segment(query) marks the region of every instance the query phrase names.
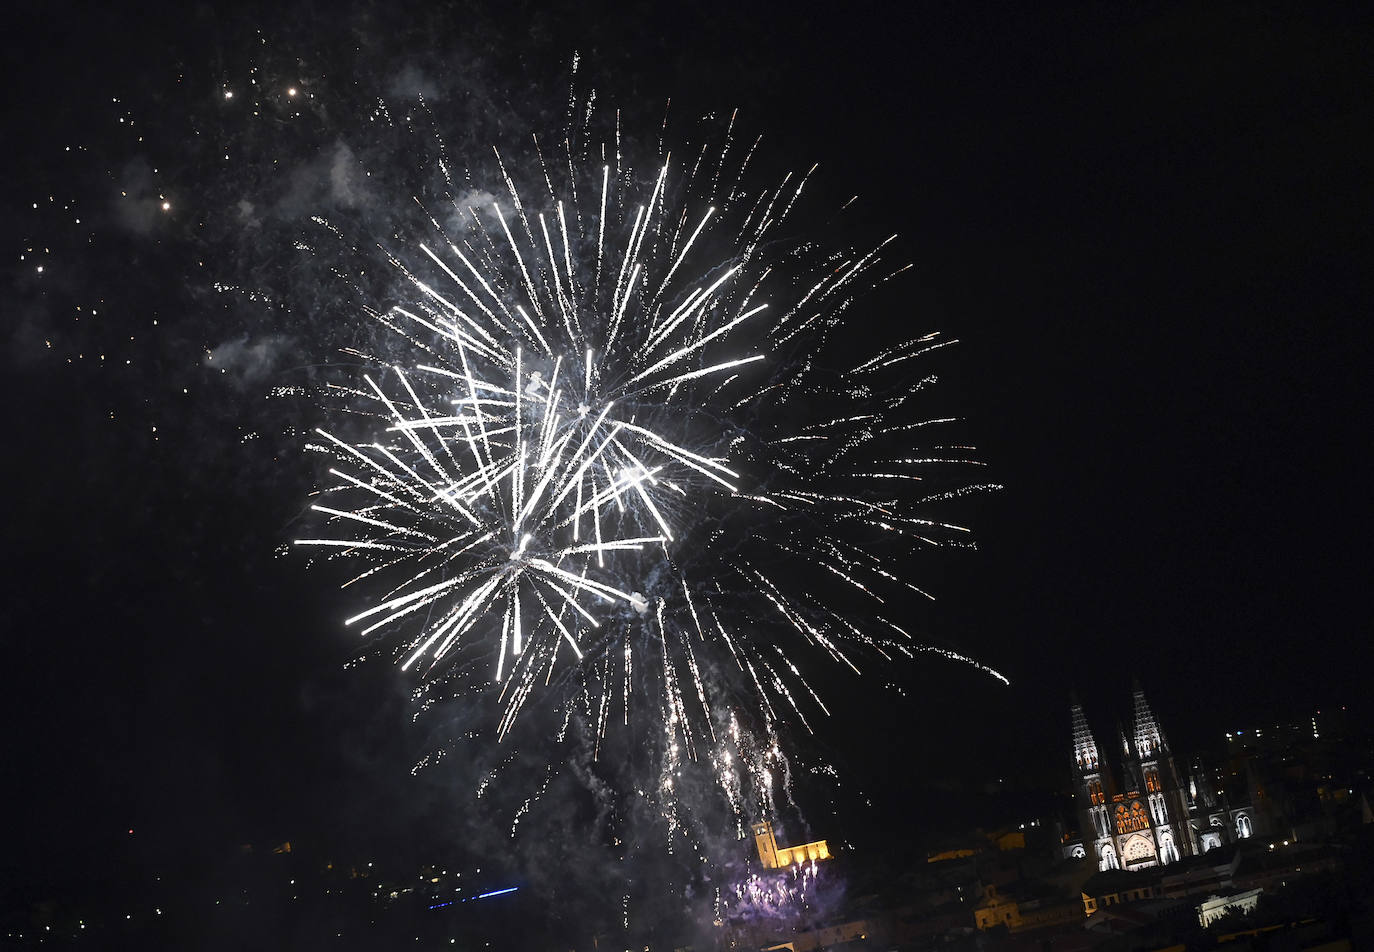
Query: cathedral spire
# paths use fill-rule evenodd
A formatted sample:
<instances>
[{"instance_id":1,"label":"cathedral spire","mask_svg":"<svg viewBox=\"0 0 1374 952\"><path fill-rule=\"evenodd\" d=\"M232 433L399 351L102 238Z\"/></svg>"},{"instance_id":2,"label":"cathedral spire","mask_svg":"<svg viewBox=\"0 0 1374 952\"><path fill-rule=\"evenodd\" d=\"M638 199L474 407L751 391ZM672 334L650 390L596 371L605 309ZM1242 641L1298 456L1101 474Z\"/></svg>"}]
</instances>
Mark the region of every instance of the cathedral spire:
<instances>
[{"instance_id":1,"label":"cathedral spire","mask_svg":"<svg viewBox=\"0 0 1374 952\"><path fill-rule=\"evenodd\" d=\"M1097 746L1086 719L1082 706L1075 695L1070 698L1072 702L1071 711L1075 763L1080 773L1090 773L1099 770L1099 758Z\"/></svg>"},{"instance_id":2,"label":"cathedral spire","mask_svg":"<svg viewBox=\"0 0 1374 952\"><path fill-rule=\"evenodd\" d=\"M1134 699L1134 719L1133 730L1135 751L1138 756L1143 758L1163 752L1167 753L1169 749L1167 740L1158 724L1141 688L1138 681L1133 683Z\"/></svg>"}]
</instances>

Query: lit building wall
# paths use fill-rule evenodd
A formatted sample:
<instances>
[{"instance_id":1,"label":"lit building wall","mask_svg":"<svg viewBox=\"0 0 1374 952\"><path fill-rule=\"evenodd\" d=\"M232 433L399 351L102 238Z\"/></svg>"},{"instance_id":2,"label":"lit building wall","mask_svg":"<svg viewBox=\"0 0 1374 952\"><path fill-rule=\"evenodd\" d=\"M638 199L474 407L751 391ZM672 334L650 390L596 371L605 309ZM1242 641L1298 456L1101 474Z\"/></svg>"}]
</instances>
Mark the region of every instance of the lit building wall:
<instances>
[{"instance_id":1,"label":"lit building wall","mask_svg":"<svg viewBox=\"0 0 1374 952\"><path fill-rule=\"evenodd\" d=\"M1263 890L1258 888L1241 893L1223 897L1214 895L1197 907L1199 922L1204 928L1209 926L1219 918L1229 913L1242 915L1252 912L1257 906L1259 897Z\"/></svg>"},{"instance_id":2,"label":"lit building wall","mask_svg":"<svg viewBox=\"0 0 1374 952\"><path fill-rule=\"evenodd\" d=\"M832 858L826 839L788 847L778 847L771 823L759 822L752 826L759 858L765 868L778 869L797 863L822 861Z\"/></svg>"},{"instance_id":3,"label":"lit building wall","mask_svg":"<svg viewBox=\"0 0 1374 952\"><path fill-rule=\"evenodd\" d=\"M754 833L756 845L760 860L765 868L778 868L782 865L779 861L775 835L770 823L764 822L754 823L752 828Z\"/></svg>"},{"instance_id":4,"label":"lit building wall","mask_svg":"<svg viewBox=\"0 0 1374 952\"><path fill-rule=\"evenodd\" d=\"M999 895L995 886L990 884L984 887L984 898L974 910L975 927L984 931L999 926L1004 926L1013 931L1019 928L1022 922L1019 906L1016 901Z\"/></svg>"},{"instance_id":5,"label":"lit building wall","mask_svg":"<svg viewBox=\"0 0 1374 952\"><path fill-rule=\"evenodd\" d=\"M819 861L831 858L826 840L821 840L795 846L782 848L777 850L777 859L779 867L786 865L808 861Z\"/></svg>"}]
</instances>

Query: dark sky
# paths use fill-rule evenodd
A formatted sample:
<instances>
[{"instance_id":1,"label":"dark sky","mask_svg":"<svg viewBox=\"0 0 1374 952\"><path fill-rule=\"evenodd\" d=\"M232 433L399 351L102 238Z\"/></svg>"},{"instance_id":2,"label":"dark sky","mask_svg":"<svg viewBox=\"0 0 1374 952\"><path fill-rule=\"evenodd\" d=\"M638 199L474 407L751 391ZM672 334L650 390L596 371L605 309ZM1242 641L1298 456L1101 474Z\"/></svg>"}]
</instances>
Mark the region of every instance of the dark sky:
<instances>
[{"instance_id":1,"label":"dark sky","mask_svg":"<svg viewBox=\"0 0 1374 952\"><path fill-rule=\"evenodd\" d=\"M827 737L865 789L883 785L885 757L932 777L1025 774L1056 783L1068 740L1067 695L1077 689L1102 734L1127 713L1131 679L1138 676L1177 744L1213 744L1222 728L1364 699L1368 662L1368 271L1372 191L1367 30L1343 7L1238 4L1178 5L814 5L604 9L516 2L477 9L358 5L337 16L304 6L253 17L238 4L125 15L59 3L7 36L4 202L7 456L3 706L10 794L24 806L8 862L60 879L70 858L127 850L130 826L161 842L218 844L360 827L391 811L416 747L397 678L351 675L331 579L274 555L301 506L309 467L254 433L260 396L286 368L226 383L198 362L199 348L222 343L230 305L206 288L233 263L197 258L224 236L236 176L265 175L274 141L293 160L345 133L363 98L412 67L449 90L469 86L472 129L510 136L563 106L570 53L580 50L603 95L633 116L739 108L775 152L821 163L822 196L862 195L861 221L900 237L915 270L898 292L883 290L860 318L878 332L943 328L963 342L942 357L942 398L962 417L1003 492L968 507L982 549L933 564L930 637L1005 672L1010 689L961 666L924 661L902 676L909 701L875 700L866 682L836 678L845 709ZM328 96L307 136L275 118L227 114L222 88L291 82L294 73ZM209 174L211 153L225 143L250 153L231 171ZM115 196L133 188L150 212L130 215Z\"/></svg>"}]
</instances>

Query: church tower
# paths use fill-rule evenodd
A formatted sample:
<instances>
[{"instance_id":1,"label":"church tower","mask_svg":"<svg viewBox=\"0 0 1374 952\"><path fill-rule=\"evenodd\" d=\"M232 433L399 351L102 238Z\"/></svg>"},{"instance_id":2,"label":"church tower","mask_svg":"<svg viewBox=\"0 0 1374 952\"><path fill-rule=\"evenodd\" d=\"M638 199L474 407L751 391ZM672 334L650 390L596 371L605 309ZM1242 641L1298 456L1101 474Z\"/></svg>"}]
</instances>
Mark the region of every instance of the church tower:
<instances>
[{"instance_id":1,"label":"church tower","mask_svg":"<svg viewBox=\"0 0 1374 952\"><path fill-rule=\"evenodd\" d=\"M1104 763L1100 757L1096 741L1087 722L1082 706L1075 699L1072 706L1073 751L1075 790L1079 803L1080 825L1085 846L1092 843L1092 855L1097 859L1100 870L1120 868L1110 825L1107 801L1112 786Z\"/></svg>"},{"instance_id":2,"label":"church tower","mask_svg":"<svg viewBox=\"0 0 1374 952\"><path fill-rule=\"evenodd\" d=\"M1143 793L1146 799L1158 862L1167 864L1198 852L1189 820L1189 799L1166 737L1146 699L1138 682L1133 685L1133 705L1132 750L1128 753L1126 768L1134 783L1137 795Z\"/></svg>"},{"instance_id":3,"label":"church tower","mask_svg":"<svg viewBox=\"0 0 1374 952\"><path fill-rule=\"evenodd\" d=\"M752 828L758 853L761 861L765 868L775 869L782 865L779 861L778 850L775 835L771 823L764 821L753 823Z\"/></svg>"}]
</instances>

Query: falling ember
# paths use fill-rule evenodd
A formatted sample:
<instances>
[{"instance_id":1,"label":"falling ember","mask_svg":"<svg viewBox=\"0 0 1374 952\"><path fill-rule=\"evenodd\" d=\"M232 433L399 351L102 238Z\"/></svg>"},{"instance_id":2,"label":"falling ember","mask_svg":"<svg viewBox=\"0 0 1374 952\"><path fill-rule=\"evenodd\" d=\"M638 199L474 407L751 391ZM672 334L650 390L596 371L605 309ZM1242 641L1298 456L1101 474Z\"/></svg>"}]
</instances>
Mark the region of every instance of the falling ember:
<instances>
[{"instance_id":1,"label":"falling ember","mask_svg":"<svg viewBox=\"0 0 1374 952\"><path fill-rule=\"evenodd\" d=\"M588 151L569 136L557 161L512 165L497 154L499 194L469 207L443 162L447 196L421 207L430 237L384 250L405 295L398 304L363 309L410 358L402 361L351 351L370 369L329 386L342 411L311 445L336 460L314 506L319 531L295 544L355 562L366 605L345 622L364 636L385 636L403 670L431 680L461 668L473 699L496 699L491 724L507 738L532 698L585 712L599 745L612 726L647 717L661 738L659 797L670 805L682 763L704 762L733 808L741 836L751 814L769 807L782 721L807 728L827 710L808 655L819 655L856 672L926 649L879 613L917 587L901 575L910 552L965 538L966 530L926 512L980 484L913 497L905 486L937 470L978 465L965 448L916 445L916 437L952 421L912 419L911 398L931 380L897 376L948 341L929 333L840 365L854 341L832 346L856 293L897 273L882 257L891 239L823 254L795 239L789 218L811 172L762 188L747 185L751 148L727 167L728 143L713 162L664 156L642 181L622 164L620 147ZM943 655L996 673L955 652Z\"/></svg>"}]
</instances>

